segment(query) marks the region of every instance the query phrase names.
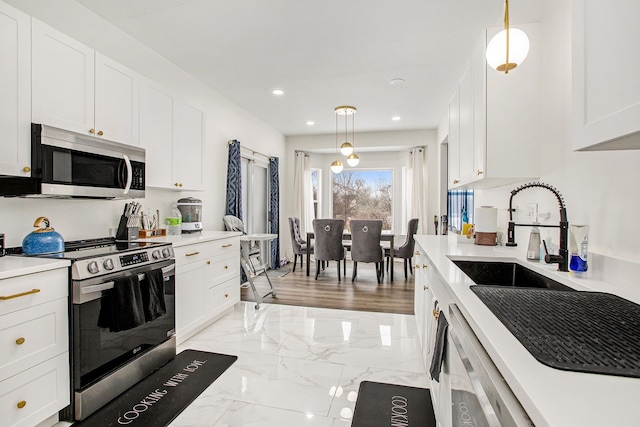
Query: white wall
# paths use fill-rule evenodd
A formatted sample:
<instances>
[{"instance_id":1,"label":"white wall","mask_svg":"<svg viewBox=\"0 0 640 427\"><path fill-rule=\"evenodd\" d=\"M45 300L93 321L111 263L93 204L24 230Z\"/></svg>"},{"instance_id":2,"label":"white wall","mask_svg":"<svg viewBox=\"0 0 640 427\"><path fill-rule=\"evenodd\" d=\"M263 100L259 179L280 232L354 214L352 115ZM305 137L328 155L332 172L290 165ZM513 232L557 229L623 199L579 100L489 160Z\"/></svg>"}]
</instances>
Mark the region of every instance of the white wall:
<instances>
[{"instance_id":1,"label":"white wall","mask_svg":"<svg viewBox=\"0 0 640 427\"><path fill-rule=\"evenodd\" d=\"M408 151L413 147L426 146L429 175L428 189L429 193L428 207L429 213L428 218L420 220L432 221L433 216L439 213L438 195L439 163L439 146L437 142L435 130L416 130L414 131L382 132L369 132L357 133L356 151L360 157L360 162L356 169L368 169L393 168L393 207L394 213L393 231L397 234L405 234L407 225L403 222L401 214L402 168L407 166ZM293 196L292 192L295 166L295 151L302 151L310 154L311 167L322 169L322 217L331 217L331 177L330 164L336 159L335 148L335 134L324 135L291 136L286 138L286 169L282 170L286 187L283 191L284 196L281 200L281 221L285 223L292 214ZM290 241L283 238L283 254L292 258ZM358 151L358 148L369 150L375 147L380 152ZM340 154L340 160L346 165L345 157ZM433 234L433 226L428 228Z\"/></svg>"},{"instance_id":2,"label":"white wall","mask_svg":"<svg viewBox=\"0 0 640 427\"><path fill-rule=\"evenodd\" d=\"M143 204L154 210L160 209L162 218L168 215L172 203L183 197L191 196L203 200L203 220L205 230L223 230L223 222L226 182L227 140L238 139L242 145L272 156L283 158L285 151L285 140L283 135L232 102L82 6L73 0L4 0L9 4L61 31L176 93L181 94L204 110L206 115L205 180L205 192L195 192L149 189ZM6 233L6 246L20 246L24 236L33 230L33 221L39 216L48 216L53 226L67 240L108 236L109 228L117 225L119 216L126 201L0 199L1 220L0 232ZM281 234L288 239L288 225L281 220ZM187 156L193 153L182 153Z\"/></svg>"},{"instance_id":3,"label":"white wall","mask_svg":"<svg viewBox=\"0 0 640 427\"><path fill-rule=\"evenodd\" d=\"M542 89L545 101L542 110L542 137L539 148L542 152L541 181L553 185L562 193L566 202L569 223L590 225L589 252L640 263L640 249L633 219L640 210L640 199L637 185L640 181L640 151L582 152L571 152L571 0L543 0L544 61ZM538 202L541 211L551 212L551 218L547 223L558 223L558 206L550 191L526 190L514 197L514 204L524 209L528 202ZM477 205L492 205L500 208L499 227L506 232L508 200L514 186L478 191ZM526 250L529 230L525 229L517 231L516 240L522 250ZM552 236L557 244L559 232L554 231L542 231L542 237Z\"/></svg>"}]
</instances>

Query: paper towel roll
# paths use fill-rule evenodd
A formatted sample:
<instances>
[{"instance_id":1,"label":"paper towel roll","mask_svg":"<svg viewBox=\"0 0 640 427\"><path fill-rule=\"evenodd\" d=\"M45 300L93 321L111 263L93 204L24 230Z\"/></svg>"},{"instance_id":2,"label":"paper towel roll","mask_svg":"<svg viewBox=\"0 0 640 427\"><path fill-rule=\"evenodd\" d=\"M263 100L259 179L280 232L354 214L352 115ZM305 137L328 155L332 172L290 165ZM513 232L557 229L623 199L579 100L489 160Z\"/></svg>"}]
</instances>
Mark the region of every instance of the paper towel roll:
<instances>
[{"instance_id":1,"label":"paper towel roll","mask_svg":"<svg viewBox=\"0 0 640 427\"><path fill-rule=\"evenodd\" d=\"M474 212L475 216L474 217L475 222L474 229L475 232L488 232L490 233L497 232L497 209L489 206L482 206L475 209Z\"/></svg>"}]
</instances>

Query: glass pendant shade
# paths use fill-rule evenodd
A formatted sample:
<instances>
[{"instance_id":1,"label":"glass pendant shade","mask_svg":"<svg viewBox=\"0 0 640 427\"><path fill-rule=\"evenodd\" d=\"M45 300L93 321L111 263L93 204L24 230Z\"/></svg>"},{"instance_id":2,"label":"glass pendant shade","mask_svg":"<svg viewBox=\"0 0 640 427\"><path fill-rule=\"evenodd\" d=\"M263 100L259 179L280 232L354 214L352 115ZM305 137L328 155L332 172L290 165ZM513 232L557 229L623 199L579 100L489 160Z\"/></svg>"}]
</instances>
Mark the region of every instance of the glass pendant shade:
<instances>
[{"instance_id":1,"label":"glass pendant shade","mask_svg":"<svg viewBox=\"0 0 640 427\"><path fill-rule=\"evenodd\" d=\"M353 167L357 166L359 164L359 160L360 160L358 155L354 153L353 153L348 156L347 161L348 164Z\"/></svg>"},{"instance_id":2,"label":"glass pendant shade","mask_svg":"<svg viewBox=\"0 0 640 427\"><path fill-rule=\"evenodd\" d=\"M333 173L337 174L343 171L343 165L339 160L335 160L331 165L331 167L330 168Z\"/></svg>"},{"instance_id":3,"label":"glass pendant shade","mask_svg":"<svg viewBox=\"0 0 640 427\"><path fill-rule=\"evenodd\" d=\"M507 59L507 30L502 30L492 38L487 47L486 54L487 63L495 70L506 73L510 70L515 68L525 60L529 50L529 40L526 34L522 30L515 28L509 28L509 41L508 64L506 63Z\"/></svg>"},{"instance_id":4,"label":"glass pendant shade","mask_svg":"<svg viewBox=\"0 0 640 427\"><path fill-rule=\"evenodd\" d=\"M354 150L352 144L347 141L346 141L341 145L340 150L340 151L344 156L348 156L352 154Z\"/></svg>"}]
</instances>

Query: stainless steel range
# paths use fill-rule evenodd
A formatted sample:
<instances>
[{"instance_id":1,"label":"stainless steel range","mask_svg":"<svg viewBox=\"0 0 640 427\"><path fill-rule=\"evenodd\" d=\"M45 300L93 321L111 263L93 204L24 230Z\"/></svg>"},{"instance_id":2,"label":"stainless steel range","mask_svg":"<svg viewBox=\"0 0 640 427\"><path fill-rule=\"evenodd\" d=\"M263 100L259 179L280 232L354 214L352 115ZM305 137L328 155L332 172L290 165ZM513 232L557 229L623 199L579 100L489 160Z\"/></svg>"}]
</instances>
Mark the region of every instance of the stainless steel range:
<instances>
[{"instance_id":1,"label":"stainless steel range","mask_svg":"<svg viewBox=\"0 0 640 427\"><path fill-rule=\"evenodd\" d=\"M82 420L174 357L176 353L175 326L175 264L173 248L167 243L120 242L112 239L95 239L75 242L65 242L65 253L50 255L71 260L70 274L72 359L73 411L75 420Z\"/></svg>"}]
</instances>

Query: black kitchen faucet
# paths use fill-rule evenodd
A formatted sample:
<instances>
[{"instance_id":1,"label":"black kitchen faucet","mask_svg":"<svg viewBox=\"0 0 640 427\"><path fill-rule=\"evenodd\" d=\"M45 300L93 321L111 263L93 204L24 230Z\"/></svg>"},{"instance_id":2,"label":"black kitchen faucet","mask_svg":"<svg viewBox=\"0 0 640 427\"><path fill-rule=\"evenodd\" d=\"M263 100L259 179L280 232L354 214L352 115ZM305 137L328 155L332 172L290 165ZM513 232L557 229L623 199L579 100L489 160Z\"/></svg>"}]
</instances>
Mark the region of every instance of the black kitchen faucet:
<instances>
[{"instance_id":1,"label":"black kitchen faucet","mask_svg":"<svg viewBox=\"0 0 640 427\"><path fill-rule=\"evenodd\" d=\"M509 206L508 240L505 246L517 246L515 239L515 226L526 226L547 227L560 228L560 232L559 255L546 254L544 258L546 263L558 263L558 271L569 271L568 234L569 223L568 225L565 203L562 196L557 189L547 184L538 182L532 182L521 186L511 191ZM557 198L560 208L560 220L559 225L529 224L518 224L514 223L512 214L515 210L512 206L513 197L522 190L535 187L544 188L552 192Z\"/></svg>"}]
</instances>

